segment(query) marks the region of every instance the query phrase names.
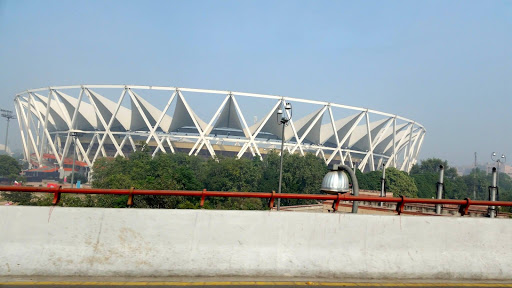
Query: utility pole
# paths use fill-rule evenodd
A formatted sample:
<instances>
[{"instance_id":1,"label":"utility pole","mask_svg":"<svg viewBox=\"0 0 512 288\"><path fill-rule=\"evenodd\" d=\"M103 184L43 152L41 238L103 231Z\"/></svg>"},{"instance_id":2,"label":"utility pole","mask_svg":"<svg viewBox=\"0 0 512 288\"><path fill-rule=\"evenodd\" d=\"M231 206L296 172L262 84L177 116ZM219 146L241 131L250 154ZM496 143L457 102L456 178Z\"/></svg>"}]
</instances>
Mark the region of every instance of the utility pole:
<instances>
[{"instance_id":1,"label":"utility pole","mask_svg":"<svg viewBox=\"0 0 512 288\"><path fill-rule=\"evenodd\" d=\"M443 198L444 182L444 167L445 166L441 165L438 167L440 168L440 172L439 181L437 184L437 199L441 199ZM442 204L436 204L436 214L441 214L442 206Z\"/></svg>"},{"instance_id":2,"label":"utility pole","mask_svg":"<svg viewBox=\"0 0 512 288\"><path fill-rule=\"evenodd\" d=\"M474 178L473 185L474 183L473 188L473 199L477 200L476 199L476 178L477 180L476 176L477 158L477 152L474 152L474 173L473 171Z\"/></svg>"},{"instance_id":3,"label":"utility pole","mask_svg":"<svg viewBox=\"0 0 512 288\"><path fill-rule=\"evenodd\" d=\"M497 191L497 170L494 166L492 169L492 186L489 187L489 200L492 201L496 201ZM494 218L498 215L497 214L496 206L490 206L488 209L488 215L490 218Z\"/></svg>"},{"instance_id":4,"label":"utility pole","mask_svg":"<svg viewBox=\"0 0 512 288\"><path fill-rule=\"evenodd\" d=\"M4 150L7 155L8 136L9 125L10 119L16 119L12 111L0 109L1 115L1 117L6 118L7 120L6 134Z\"/></svg>"},{"instance_id":5,"label":"utility pole","mask_svg":"<svg viewBox=\"0 0 512 288\"><path fill-rule=\"evenodd\" d=\"M385 172L386 168L385 167L385 163L383 163L382 166L382 173L381 184L381 188L380 197L384 197L386 196L385 187L386 179ZM381 207L383 207L384 203L385 202L380 202L379 205Z\"/></svg>"},{"instance_id":6,"label":"utility pole","mask_svg":"<svg viewBox=\"0 0 512 288\"><path fill-rule=\"evenodd\" d=\"M71 132L70 135L74 140L74 146L73 159L72 166L71 183L71 188L74 188L75 165L76 153L76 139L78 135L78 133L76 132Z\"/></svg>"}]
</instances>

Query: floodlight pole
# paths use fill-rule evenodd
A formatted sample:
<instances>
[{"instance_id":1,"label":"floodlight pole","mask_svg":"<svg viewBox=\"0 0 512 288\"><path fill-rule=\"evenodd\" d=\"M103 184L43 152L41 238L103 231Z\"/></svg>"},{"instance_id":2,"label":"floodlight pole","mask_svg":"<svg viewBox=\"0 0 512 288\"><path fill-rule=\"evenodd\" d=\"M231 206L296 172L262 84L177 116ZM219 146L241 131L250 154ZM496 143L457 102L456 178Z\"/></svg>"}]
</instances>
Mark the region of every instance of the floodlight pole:
<instances>
[{"instance_id":1,"label":"floodlight pole","mask_svg":"<svg viewBox=\"0 0 512 288\"><path fill-rule=\"evenodd\" d=\"M10 119L16 119L12 111L0 109L1 113L1 117L3 117L7 119L6 135L5 139L5 143L4 150L7 155L8 136L8 133L10 121Z\"/></svg>"},{"instance_id":2,"label":"floodlight pole","mask_svg":"<svg viewBox=\"0 0 512 288\"><path fill-rule=\"evenodd\" d=\"M277 120L279 125L282 125L282 141L281 145L280 166L280 171L279 180L278 193L279 195L281 193L282 181L283 161L284 151L284 138L285 127L292 117L292 108L291 103L285 103L284 107L285 109L285 115L283 115L283 111L282 106L283 106L283 102L282 102L280 107L277 112ZM277 211L281 210L280 209L280 198L278 198L277 201Z\"/></svg>"},{"instance_id":3,"label":"floodlight pole","mask_svg":"<svg viewBox=\"0 0 512 288\"><path fill-rule=\"evenodd\" d=\"M8 133L9 127L10 118L7 118L7 122L6 133L5 142L4 149L7 154L8 137Z\"/></svg>"}]
</instances>

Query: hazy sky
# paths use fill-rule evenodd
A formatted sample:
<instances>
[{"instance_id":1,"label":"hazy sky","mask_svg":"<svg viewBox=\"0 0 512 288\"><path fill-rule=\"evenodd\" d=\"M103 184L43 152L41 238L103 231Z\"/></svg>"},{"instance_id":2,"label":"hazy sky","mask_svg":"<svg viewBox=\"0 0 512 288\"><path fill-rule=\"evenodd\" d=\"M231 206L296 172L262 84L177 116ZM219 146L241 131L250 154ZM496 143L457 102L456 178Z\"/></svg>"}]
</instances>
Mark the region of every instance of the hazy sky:
<instances>
[{"instance_id":1,"label":"hazy sky","mask_svg":"<svg viewBox=\"0 0 512 288\"><path fill-rule=\"evenodd\" d=\"M474 152L478 152L480 162L488 162L493 151L506 154L512 164L512 1L175 1L0 1L0 108L14 109L13 100L16 93L32 88L73 84L140 84L229 90L279 95L327 101L379 110L413 119L426 127L427 131L419 159L434 157L446 159L453 165L471 164ZM9 141L13 147L21 141L16 122L11 122ZM0 144L5 140L5 119L0 119Z\"/></svg>"}]
</instances>

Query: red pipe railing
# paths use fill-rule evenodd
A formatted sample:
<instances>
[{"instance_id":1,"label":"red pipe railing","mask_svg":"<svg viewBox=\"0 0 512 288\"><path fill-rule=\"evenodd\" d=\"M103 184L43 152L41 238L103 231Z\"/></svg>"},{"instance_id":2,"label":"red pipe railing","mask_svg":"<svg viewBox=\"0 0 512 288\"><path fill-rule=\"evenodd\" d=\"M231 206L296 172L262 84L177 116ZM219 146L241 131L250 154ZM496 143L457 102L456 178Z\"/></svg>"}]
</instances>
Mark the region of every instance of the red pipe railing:
<instances>
[{"instance_id":1,"label":"red pipe railing","mask_svg":"<svg viewBox=\"0 0 512 288\"><path fill-rule=\"evenodd\" d=\"M284 193L278 194L274 192L233 192L211 191L204 190L200 191L170 190L141 190L132 188L130 189L102 189L80 188L63 188L60 186L56 188L42 187L16 186L0 186L0 191L11 192L19 192L54 193L53 205L59 204L61 193L76 194L94 194L117 195L129 195L127 206L133 205L133 196L138 195L173 196L188 196L201 197L200 205L203 206L206 197L227 197L250 198L266 198L270 199L269 207L274 207L274 200L279 198L284 199L323 200L333 200L333 208L336 212L340 201L388 202L397 204L396 210L399 214L404 211L405 204L409 203L428 204L451 204L460 206L459 211L463 217L468 211L470 205L489 206L512 206L512 201L496 201L474 200L467 198L463 200L448 199L409 198L404 196L398 197L355 196L348 193L342 194L300 194Z\"/></svg>"}]
</instances>

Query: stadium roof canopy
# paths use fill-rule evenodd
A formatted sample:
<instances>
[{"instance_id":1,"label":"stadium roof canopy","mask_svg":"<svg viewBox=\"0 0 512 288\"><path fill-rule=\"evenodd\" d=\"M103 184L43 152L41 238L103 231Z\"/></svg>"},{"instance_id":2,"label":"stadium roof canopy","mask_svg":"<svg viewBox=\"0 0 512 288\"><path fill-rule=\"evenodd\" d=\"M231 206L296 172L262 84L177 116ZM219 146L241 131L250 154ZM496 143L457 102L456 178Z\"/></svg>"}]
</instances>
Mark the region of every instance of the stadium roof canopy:
<instances>
[{"instance_id":1,"label":"stadium roof canopy","mask_svg":"<svg viewBox=\"0 0 512 288\"><path fill-rule=\"evenodd\" d=\"M281 96L225 91L170 87L115 85L83 85L33 89L16 95L15 103L25 156L32 163L43 165L45 153L51 153L61 168L65 158L72 154L73 132L77 133L76 149L78 159L92 166L98 157L126 156L143 145L152 149L152 153L173 153L183 151L193 155L204 154L214 157L220 154L230 154L238 156L261 156L271 150L280 149L284 134L284 148L291 153L314 153L328 164L342 162L352 166L356 165L361 170L374 170L384 166L409 171L416 159L426 132L423 126L411 120L392 114L346 105ZM284 129L276 115L286 102L293 105L291 119Z\"/></svg>"}]
</instances>

